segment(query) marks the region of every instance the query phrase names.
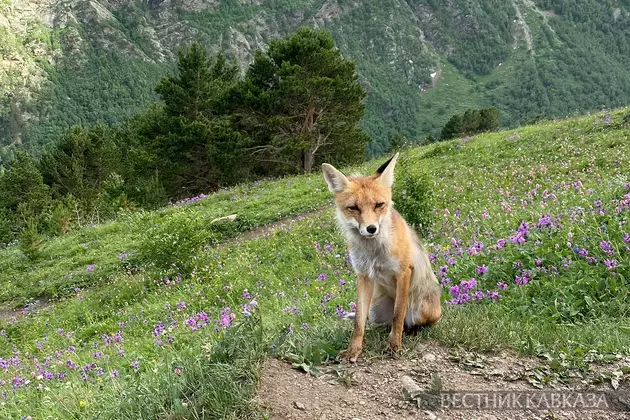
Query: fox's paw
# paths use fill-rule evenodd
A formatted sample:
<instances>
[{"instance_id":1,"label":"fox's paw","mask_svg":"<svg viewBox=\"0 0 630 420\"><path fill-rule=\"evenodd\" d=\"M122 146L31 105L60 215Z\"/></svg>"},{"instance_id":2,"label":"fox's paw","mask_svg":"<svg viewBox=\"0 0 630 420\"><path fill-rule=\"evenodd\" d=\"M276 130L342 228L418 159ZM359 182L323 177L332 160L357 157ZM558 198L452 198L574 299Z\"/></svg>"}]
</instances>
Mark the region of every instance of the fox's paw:
<instances>
[{"instance_id":1,"label":"fox's paw","mask_svg":"<svg viewBox=\"0 0 630 420\"><path fill-rule=\"evenodd\" d=\"M362 349L361 347L355 346L350 346L349 348L343 351L339 354L339 356L342 360L346 360L352 363L355 363L360 355L361 355Z\"/></svg>"},{"instance_id":2,"label":"fox's paw","mask_svg":"<svg viewBox=\"0 0 630 420\"><path fill-rule=\"evenodd\" d=\"M402 348L402 341L401 337L396 337L390 336L389 341L389 346L388 351L392 356L396 356L400 351Z\"/></svg>"}]
</instances>

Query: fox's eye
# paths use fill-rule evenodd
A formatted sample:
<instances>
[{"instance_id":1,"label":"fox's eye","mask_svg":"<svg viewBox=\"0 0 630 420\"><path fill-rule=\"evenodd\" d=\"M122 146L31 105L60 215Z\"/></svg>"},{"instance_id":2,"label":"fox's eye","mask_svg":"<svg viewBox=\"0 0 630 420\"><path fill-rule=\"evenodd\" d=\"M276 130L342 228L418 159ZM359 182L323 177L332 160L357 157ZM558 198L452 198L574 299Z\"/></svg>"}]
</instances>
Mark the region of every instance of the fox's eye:
<instances>
[{"instance_id":1,"label":"fox's eye","mask_svg":"<svg viewBox=\"0 0 630 420\"><path fill-rule=\"evenodd\" d=\"M385 203L383 202L378 202L380 203L376 203L375 208L378 208L376 209L383 207Z\"/></svg>"},{"instance_id":2,"label":"fox's eye","mask_svg":"<svg viewBox=\"0 0 630 420\"><path fill-rule=\"evenodd\" d=\"M349 209L347 210L355 211L359 211L359 207L355 205L356 206L352 206L346 207Z\"/></svg>"}]
</instances>

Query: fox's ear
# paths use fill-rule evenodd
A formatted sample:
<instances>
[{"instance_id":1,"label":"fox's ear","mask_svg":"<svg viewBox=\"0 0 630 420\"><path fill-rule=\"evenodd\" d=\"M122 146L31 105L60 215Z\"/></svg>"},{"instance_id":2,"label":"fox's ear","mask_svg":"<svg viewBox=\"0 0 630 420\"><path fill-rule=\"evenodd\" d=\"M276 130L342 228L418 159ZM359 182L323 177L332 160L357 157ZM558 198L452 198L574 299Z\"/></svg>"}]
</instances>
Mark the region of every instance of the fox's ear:
<instances>
[{"instance_id":1,"label":"fox's ear","mask_svg":"<svg viewBox=\"0 0 630 420\"><path fill-rule=\"evenodd\" d=\"M388 187L392 186L394 179L394 170L399 153L396 153L395 155L377 169L375 173L376 176L382 184Z\"/></svg>"},{"instance_id":2,"label":"fox's ear","mask_svg":"<svg viewBox=\"0 0 630 420\"><path fill-rule=\"evenodd\" d=\"M334 193L338 193L346 189L349 182L345 175L330 164L324 163L322 167L323 174L329 190Z\"/></svg>"}]
</instances>

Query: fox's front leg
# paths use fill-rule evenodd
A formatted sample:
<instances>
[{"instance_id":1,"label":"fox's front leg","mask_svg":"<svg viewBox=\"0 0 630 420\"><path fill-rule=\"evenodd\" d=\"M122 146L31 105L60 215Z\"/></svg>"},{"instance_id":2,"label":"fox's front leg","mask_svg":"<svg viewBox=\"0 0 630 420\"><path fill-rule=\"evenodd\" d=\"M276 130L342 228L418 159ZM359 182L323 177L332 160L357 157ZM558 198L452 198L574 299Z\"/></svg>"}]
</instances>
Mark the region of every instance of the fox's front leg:
<instances>
[{"instance_id":1,"label":"fox's front leg","mask_svg":"<svg viewBox=\"0 0 630 420\"><path fill-rule=\"evenodd\" d=\"M357 288L358 296L356 308L356 312L354 322L354 329L348 349L344 351L340 354L341 357L354 363L362 352L365 329L373 292L374 285L372 280L366 275L358 274L358 279Z\"/></svg>"},{"instance_id":2,"label":"fox's front leg","mask_svg":"<svg viewBox=\"0 0 630 420\"><path fill-rule=\"evenodd\" d=\"M396 276L396 296L394 306L394 312L392 326L389 337L389 348L394 353L399 350L402 344L402 337L409 296L409 291L412 271L411 268L407 267L398 272Z\"/></svg>"}]
</instances>

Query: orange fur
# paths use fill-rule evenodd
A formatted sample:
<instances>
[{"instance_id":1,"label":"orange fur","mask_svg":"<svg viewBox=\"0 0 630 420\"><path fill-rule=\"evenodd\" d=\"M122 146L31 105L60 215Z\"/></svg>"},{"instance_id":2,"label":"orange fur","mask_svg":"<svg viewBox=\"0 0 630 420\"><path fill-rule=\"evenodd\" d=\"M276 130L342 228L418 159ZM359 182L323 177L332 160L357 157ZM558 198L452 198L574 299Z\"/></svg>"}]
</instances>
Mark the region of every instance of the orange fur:
<instances>
[{"instance_id":1,"label":"orange fur","mask_svg":"<svg viewBox=\"0 0 630 420\"><path fill-rule=\"evenodd\" d=\"M416 235L403 218L393 207L391 196L394 169L398 153L372 175L365 177L347 177L330 165L323 164L324 177L330 190L335 194L338 221L348 240L352 263L358 278L357 289L358 295L354 331L348 348L341 356L355 362L361 353L367 320L373 323L391 325L389 340L389 349L394 352L401 348L403 329L424 325L432 325L441 318L441 290L431 267L428 255L420 243Z\"/></svg>"}]
</instances>

